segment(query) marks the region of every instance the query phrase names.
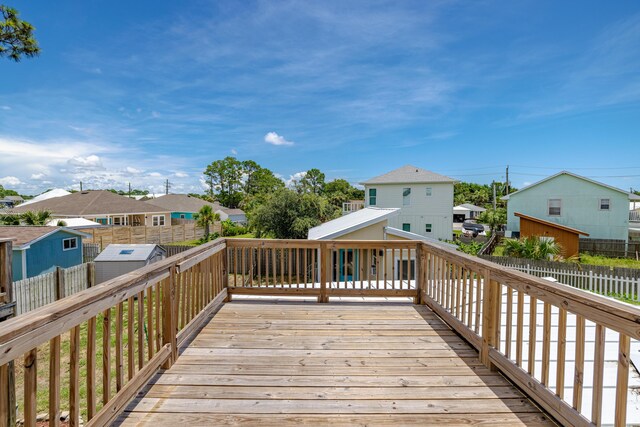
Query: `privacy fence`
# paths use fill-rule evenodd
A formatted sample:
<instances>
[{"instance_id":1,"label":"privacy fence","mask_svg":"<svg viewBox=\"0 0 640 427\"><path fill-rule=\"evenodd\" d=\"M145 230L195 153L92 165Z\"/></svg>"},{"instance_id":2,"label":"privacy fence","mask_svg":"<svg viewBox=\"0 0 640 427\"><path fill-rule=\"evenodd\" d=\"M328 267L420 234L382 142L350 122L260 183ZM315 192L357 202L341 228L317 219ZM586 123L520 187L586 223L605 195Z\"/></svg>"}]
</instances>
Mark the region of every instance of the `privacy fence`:
<instances>
[{"instance_id":1,"label":"privacy fence","mask_svg":"<svg viewBox=\"0 0 640 427\"><path fill-rule=\"evenodd\" d=\"M519 258L490 256L480 256L485 259L501 265L539 277L552 277L561 283L577 288L606 295L613 293L624 295L636 301L640 301L640 269L624 268L615 268L604 266L585 265L550 261L538 261Z\"/></svg>"},{"instance_id":2,"label":"privacy fence","mask_svg":"<svg viewBox=\"0 0 640 427\"><path fill-rule=\"evenodd\" d=\"M91 236L83 240L86 243L98 244L101 249L112 243L119 244L162 244L199 239L204 236L204 229L193 222L175 225L150 227L152 226L117 226L101 227L81 230ZM220 232L221 228L220 222L217 222L209 228L211 233Z\"/></svg>"},{"instance_id":3,"label":"privacy fence","mask_svg":"<svg viewBox=\"0 0 640 427\"><path fill-rule=\"evenodd\" d=\"M579 251L582 253L589 253L595 255L601 255L611 257L618 257L622 258L626 257L631 258L636 258L640 257L640 242L636 241L632 241L626 242L622 240L598 239L593 239L581 238L579 241Z\"/></svg>"}]
</instances>

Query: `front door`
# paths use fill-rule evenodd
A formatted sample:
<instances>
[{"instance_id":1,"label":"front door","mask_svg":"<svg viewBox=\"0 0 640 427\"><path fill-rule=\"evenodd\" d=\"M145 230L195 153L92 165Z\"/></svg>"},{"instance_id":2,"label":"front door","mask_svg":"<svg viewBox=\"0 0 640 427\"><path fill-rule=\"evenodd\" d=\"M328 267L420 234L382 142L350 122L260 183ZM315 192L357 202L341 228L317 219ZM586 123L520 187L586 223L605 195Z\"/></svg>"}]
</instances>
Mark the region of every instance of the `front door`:
<instances>
[{"instance_id":1,"label":"front door","mask_svg":"<svg viewBox=\"0 0 640 427\"><path fill-rule=\"evenodd\" d=\"M357 253L350 249L346 250L342 249L339 252L339 281L351 281L359 279L358 274L358 258Z\"/></svg>"}]
</instances>

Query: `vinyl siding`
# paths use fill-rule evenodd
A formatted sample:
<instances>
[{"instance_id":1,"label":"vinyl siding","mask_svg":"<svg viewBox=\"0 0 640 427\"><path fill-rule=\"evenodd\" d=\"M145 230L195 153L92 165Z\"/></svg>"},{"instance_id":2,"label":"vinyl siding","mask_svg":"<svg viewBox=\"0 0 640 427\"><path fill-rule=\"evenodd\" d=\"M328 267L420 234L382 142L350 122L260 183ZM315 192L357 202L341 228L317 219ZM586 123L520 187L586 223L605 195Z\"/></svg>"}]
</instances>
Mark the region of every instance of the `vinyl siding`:
<instances>
[{"instance_id":1,"label":"vinyl siding","mask_svg":"<svg viewBox=\"0 0 640 427\"><path fill-rule=\"evenodd\" d=\"M426 183L424 184L373 184L365 186L365 204L369 207L369 189L374 187L377 191L377 200L376 207L387 208L401 208L399 215L389 220L389 226L402 229L402 223L409 223L411 227L411 232L436 239L451 239L453 227L453 183ZM411 201L409 206L403 206L403 188L411 188ZM425 233L425 224L432 224L432 233ZM432 189L430 197L425 194L428 187Z\"/></svg>"},{"instance_id":2,"label":"vinyl siding","mask_svg":"<svg viewBox=\"0 0 640 427\"><path fill-rule=\"evenodd\" d=\"M22 261L23 251L13 250L12 253L12 273L13 281L22 280L23 278L22 265Z\"/></svg>"},{"instance_id":3,"label":"vinyl siding","mask_svg":"<svg viewBox=\"0 0 640 427\"><path fill-rule=\"evenodd\" d=\"M520 232L519 219L513 213L517 212L580 230L589 233L588 238L628 240L628 218L629 198L626 194L567 175L559 175L558 177L516 194L512 194L507 204L507 230ZM561 216L548 216L548 199L561 199ZM610 199L610 211L603 211L599 209L599 201L606 198Z\"/></svg>"},{"instance_id":4,"label":"vinyl siding","mask_svg":"<svg viewBox=\"0 0 640 427\"><path fill-rule=\"evenodd\" d=\"M82 239L78 236L63 231L59 231L33 244L26 250L27 262L27 273L26 277L32 277L54 270L57 266L66 268L81 264L83 260L82 253ZM65 251L63 251L63 240L67 238L75 238L79 241L76 248Z\"/></svg>"}]
</instances>

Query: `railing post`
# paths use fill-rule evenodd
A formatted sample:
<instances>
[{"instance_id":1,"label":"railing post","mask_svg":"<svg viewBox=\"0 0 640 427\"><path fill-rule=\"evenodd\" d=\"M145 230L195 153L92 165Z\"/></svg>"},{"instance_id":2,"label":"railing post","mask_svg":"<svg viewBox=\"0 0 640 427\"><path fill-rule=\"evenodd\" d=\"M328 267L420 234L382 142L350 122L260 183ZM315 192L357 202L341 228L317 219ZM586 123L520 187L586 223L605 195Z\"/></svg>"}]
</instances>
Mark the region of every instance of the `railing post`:
<instances>
[{"instance_id":1,"label":"railing post","mask_svg":"<svg viewBox=\"0 0 640 427\"><path fill-rule=\"evenodd\" d=\"M176 265L171 265L169 273L169 278L163 281L162 290L162 328L163 332L162 335L163 345L170 344L171 353L162 366L163 369L169 369L173 364L177 358L177 322L176 322L178 307L178 302L175 297L176 279Z\"/></svg>"},{"instance_id":2,"label":"railing post","mask_svg":"<svg viewBox=\"0 0 640 427\"><path fill-rule=\"evenodd\" d=\"M0 296L0 322L14 316L15 314L15 307L13 303L12 243L12 240L9 239L5 240L0 240ZM12 427L16 425L16 413L15 376L14 362L12 361L0 367L0 427Z\"/></svg>"},{"instance_id":3,"label":"railing post","mask_svg":"<svg viewBox=\"0 0 640 427\"><path fill-rule=\"evenodd\" d=\"M229 250L228 246L225 240L225 247L224 252L222 258L222 278L223 284L222 282L223 287L228 289L229 282L228 265ZM225 302L231 302L231 294L227 292L227 296Z\"/></svg>"},{"instance_id":4,"label":"railing post","mask_svg":"<svg viewBox=\"0 0 640 427\"><path fill-rule=\"evenodd\" d=\"M319 251L320 251L319 257L320 279L320 294L318 300L319 303L328 303L327 286L329 272L329 268L331 261L330 251L326 242L321 242Z\"/></svg>"},{"instance_id":5,"label":"railing post","mask_svg":"<svg viewBox=\"0 0 640 427\"><path fill-rule=\"evenodd\" d=\"M483 271L483 285L482 318L482 344L480 354L480 361L488 368L492 370L498 370L489 359L489 351L491 347L498 347L499 343L500 321L500 313L501 307L499 306L500 294L500 286L498 282L491 280L491 275L489 269Z\"/></svg>"},{"instance_id":6,"label":"railing post","mask_svg":"<svg viewBox=\"0 0 640 427\"><path fill-rule=\"evenodd\" d=\"M425 260L425 256L422 242L418 242L416 249L416 270L415 274L416 282L416 288L417 294L413 302L418 305L423 303L423 292L426 292L426 288L425 273L426 269Z\"/></svg>"}]
</instances>

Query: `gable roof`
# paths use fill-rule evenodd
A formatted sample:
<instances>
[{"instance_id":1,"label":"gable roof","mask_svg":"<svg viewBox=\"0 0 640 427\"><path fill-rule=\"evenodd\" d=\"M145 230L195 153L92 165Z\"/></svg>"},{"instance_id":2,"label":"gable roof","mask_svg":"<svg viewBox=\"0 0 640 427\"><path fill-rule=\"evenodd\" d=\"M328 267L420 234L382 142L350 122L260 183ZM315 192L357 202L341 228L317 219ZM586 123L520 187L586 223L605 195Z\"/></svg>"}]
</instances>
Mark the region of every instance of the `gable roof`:
<instances>
[{"instance_id":1,"label":"gable roof","mask_svg":"<svg viewBox=\"0 0 640 427\"><path fill-rule=\"evenodd\" d=\"M4 239L6 238L13 239L13 247L20 250L29 248L28 247L32 244L52 234L62 231L85 238L91 237L87 234L63 227L37 226L0 226L0 239Z\"/></svg>"},{"instance_id":2,"label":"gable roof","mask_svg":"<svg viewBox=\"0 0 640 427\"><path fill-rule=\"evenodd\" d=\"M545 220L535 217L516 212L515 211L514 215L521 218L534 222L548 226L554 228L570 232L576 234L580 234L585 236L589 236L589 233L553 222Z\"/></svg>"},{"instance_id":3,"label":"gable roof","mask_svg":"<svg viewBox=\"0 0 640 427\"><path fill-rule=\"evenodd\" d=\"M22 203L22 207L23 206L29 205L34 203L52 198L65 196L71 194L70 192L63 189L58 188L50 190Z\"/></svg>"},{"instance_id":4,"label":"gable roof","mask_svg":"<svg viewBox=\"0 0 640 427\"><path fill-rule=\"evenodd\" d=\"M228 215L245 215L245 213L242 209L236 208L228 208L222 207L220 206L216 211L216 212L221 211Z\"/></svg>"},{"instance_id":5,"label":"gable roof","mask_svg":"<svg viewBox=\"0 0 640 427\"><path fill-rule=\"evenodd\" d=\"M458 246L448 243L429 237L424 236L392 227L388 226L384 228L385 233L395 236L404 238L406 239L422 241L450 249L457 250Z\"/></svg>"},{"instance_id":6,"label":"gable roof","mask_svg":"<svg viewBox=\"0 0 640 427\"><path fill-rule=\"evenodd\" d=\"M509 200L510 196L521 193L550 180L562 175L567 175L600 186L628 195L630 200L640 200L640 196L633 194L621 189L599 182L571 172L566 171L562 171L557 173L532 184L508 195L501 197L501 200Z\"/></svg>"},{"instance_id":7,"label":"gable roof","mask_svg":"<svg viewBox=\"0 0 640 427\"><path fill-rule=\"evenodd\" d=\"M25 206L25 204L20 205L12 209L12 212L21 213L30 210L50 210L54 216L68 216L81 217L90 215L115 214L165 213L168 210L139 201L104 190L93 190L73 193L65 196L57 197L48 199Z\"/></svg>"},{"instance_id":8,"label":"gable roof","mask_svg":"<svg viewBox=\"0 0 640 427\"><path fill-rule=\"evenodd\" d=\"M318 226L311 228L308 232L308 240L321 240L332 239L349 233L357 230L377 223L399 214L400 208L382 208L368 207L354 212L324 223Z\"/></svg>"},{"instance_id":9,"label":"gable roof","mask_svg":"<svg viewBox=\"0 0 640 427\"><path fill-rule=\"evenodd\" d=\"M382 175L370 179L360 183L361 184L383 184L406 183L453 183L456 181L449 177L411 165L406 165Z\"/></svg>"},{"instance_id":10,"label":"gable roof","mask_svg":"<svg viewBox=\"0 0 640 427\"><path fill-rule=\"evenodd\" d=\"M167 195L163 195L153 199L146 200L143 202L152 206L173 212L185 212L196 213L205 205L211 206L214 212L222 207L219 203L213 203L185 194L169 194Z\"/></svg>"},{"instance_id":11,"label":"gable roof","mask_svg":"<svg viewBox=\"0 0 640 427\"><path fill-rule=\"evenodd\" d=\"M472 204L466 203L453 207L455 208L452 209L457 210L464 210L478 212L482 212L486 211L486 209Z\"/></svg>"}]
</instances>

